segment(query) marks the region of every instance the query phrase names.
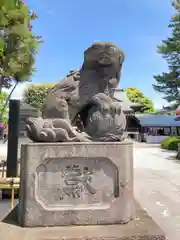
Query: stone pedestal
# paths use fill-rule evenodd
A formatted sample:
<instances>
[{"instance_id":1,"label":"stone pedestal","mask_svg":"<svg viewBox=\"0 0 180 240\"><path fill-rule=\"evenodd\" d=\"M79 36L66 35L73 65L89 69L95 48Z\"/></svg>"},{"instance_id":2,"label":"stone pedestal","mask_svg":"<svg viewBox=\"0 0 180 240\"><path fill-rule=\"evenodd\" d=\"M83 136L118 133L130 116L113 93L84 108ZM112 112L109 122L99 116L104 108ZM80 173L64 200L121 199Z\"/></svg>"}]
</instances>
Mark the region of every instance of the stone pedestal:
<instances>
[{"instance_id":1,"label":"stone pedestal","mask_svg":"<svg viewBox=\"0 0 180 240\"><path fill-rule=\"evenodd\" d=\"M133 151L132 142L127 141L123 142L103 143L98 142L86 143L29 143L21 146L21 173L19 215L19 221L21 225L25 227L48 226L83 225L96 225L126 223L129 222L134 216L133 183Z\"/></svg>"}]
</instances>

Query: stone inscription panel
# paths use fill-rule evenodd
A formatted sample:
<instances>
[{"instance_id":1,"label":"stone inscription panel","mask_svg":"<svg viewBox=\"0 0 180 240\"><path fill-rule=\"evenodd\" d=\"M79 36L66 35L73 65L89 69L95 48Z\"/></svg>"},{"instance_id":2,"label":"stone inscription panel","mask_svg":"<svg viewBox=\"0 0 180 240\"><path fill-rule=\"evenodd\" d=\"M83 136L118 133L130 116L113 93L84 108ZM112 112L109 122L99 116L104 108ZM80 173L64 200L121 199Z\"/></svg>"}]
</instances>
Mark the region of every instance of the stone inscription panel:
<instances>
[{"instance_id":1,"label":"stone inscription panel","mask_svg":"<svg viewBox=\"0 0 180 240\"><path fill-rule=\"evenodd\" d=\"M43 164L39 165L36 170L35 177L35 196L36 200L44 209L49 210L67 209L102 208L108 208L110 203L117 197L119 196L119 188L118 171L115 165L107 158L90 158L86 159L77 157L73 157L69 158L50 158L45 160Z\"/></svg>"}]
</instances>

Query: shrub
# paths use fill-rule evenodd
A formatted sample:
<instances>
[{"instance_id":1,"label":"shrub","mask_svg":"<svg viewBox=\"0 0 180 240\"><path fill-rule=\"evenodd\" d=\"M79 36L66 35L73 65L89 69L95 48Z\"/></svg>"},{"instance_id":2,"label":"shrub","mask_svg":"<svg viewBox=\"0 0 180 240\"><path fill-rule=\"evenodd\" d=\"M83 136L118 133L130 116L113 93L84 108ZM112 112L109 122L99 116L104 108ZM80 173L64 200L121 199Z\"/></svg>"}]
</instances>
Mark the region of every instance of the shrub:
<instances>
[{"instance_id":1,"label":"shrub","mask_svg":"<svg viewBox=\"0 0 180 240\"><path fill-rule=\"evenodd\" d=\"M180 137L168 137L164 139L161 143L161 148L169 150L178 150L178 143L180 143Z\"/></svg>"},{"instance_id":2,"label":"shrub","mask_svg":"<svg viewBox=\"0 0 180 240\"><path fill-rule=\"evenodd\" d=\"M30 105L41 110L47 96L49 92L54 86L56 84L50 83L43 83L39 84L34 84L28 85L28 86L24 91L23 97L25 102Z\"/></svg>"}]
</instances>

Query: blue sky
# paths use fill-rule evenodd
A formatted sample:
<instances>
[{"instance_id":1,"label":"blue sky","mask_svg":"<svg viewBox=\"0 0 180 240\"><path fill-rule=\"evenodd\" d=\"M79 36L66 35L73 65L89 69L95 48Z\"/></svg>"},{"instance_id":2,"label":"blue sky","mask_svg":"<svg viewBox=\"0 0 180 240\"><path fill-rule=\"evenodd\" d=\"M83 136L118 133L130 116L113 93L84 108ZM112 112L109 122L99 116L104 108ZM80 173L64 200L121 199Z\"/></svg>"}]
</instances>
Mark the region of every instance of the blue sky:
<instances>
[{"instance_id":1,"label":"blue sky","mask_svg":"<svg viewBox=\"0 0 180 240\"><path fill-rule=\"evenodd\" d=\"M83 59L83 51L95 41L110 41L115 43L121 47L125 53L126 57L122 72L120 84L120 88L126 88L132 86L139 88L146 95L152 99L157 107L160 107L164 102L161 95L153 90L152 85L154 82L153 75L167 70L166 62L156 52L156 45L158 44L170 34L168 26L173 10L170 0L88 0L55 0L51 1L47 0L26 0L30 8L37 13L39 17L34 24L34 32L43 37L44 43L41 45L39 54L37 58L36 65L37 70L32 79L33 83L48 82L56 82L62 78L71 69L75 69L81 66ZM13 96L19 98L25 85L21 85L16 91Z\"/></svg>"}]
</instances>

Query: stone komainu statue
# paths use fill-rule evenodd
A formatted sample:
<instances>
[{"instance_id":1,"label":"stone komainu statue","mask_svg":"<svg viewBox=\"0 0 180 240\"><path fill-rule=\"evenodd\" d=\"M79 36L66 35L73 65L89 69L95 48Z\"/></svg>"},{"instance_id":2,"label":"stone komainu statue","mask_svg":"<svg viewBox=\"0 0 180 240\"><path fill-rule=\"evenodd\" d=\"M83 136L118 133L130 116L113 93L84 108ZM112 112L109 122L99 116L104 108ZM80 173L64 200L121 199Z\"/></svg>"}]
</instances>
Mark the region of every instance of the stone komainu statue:
<instances>
[{"instance_id":1,"label":"stone komainu statue","mask_svg":"<svg viewBox=\"0 0 180 240\"><path fill-rule=\"evenodd\" d=\"M29 118L27 121L27 131L28 135L33 141L48 142L81 141L121 141L125 138L124 133L126 126L126 119L121 107L120 103L113 101L114 90L118 85L120 81L120 74L123 62L124 62L124 55L120 48L113 43L103 42L95 43L84 52L84 61L80 70L76 71L72 71L54 87L47 97L43 107L41 118Z\"/></svg>"}]
</instances>

